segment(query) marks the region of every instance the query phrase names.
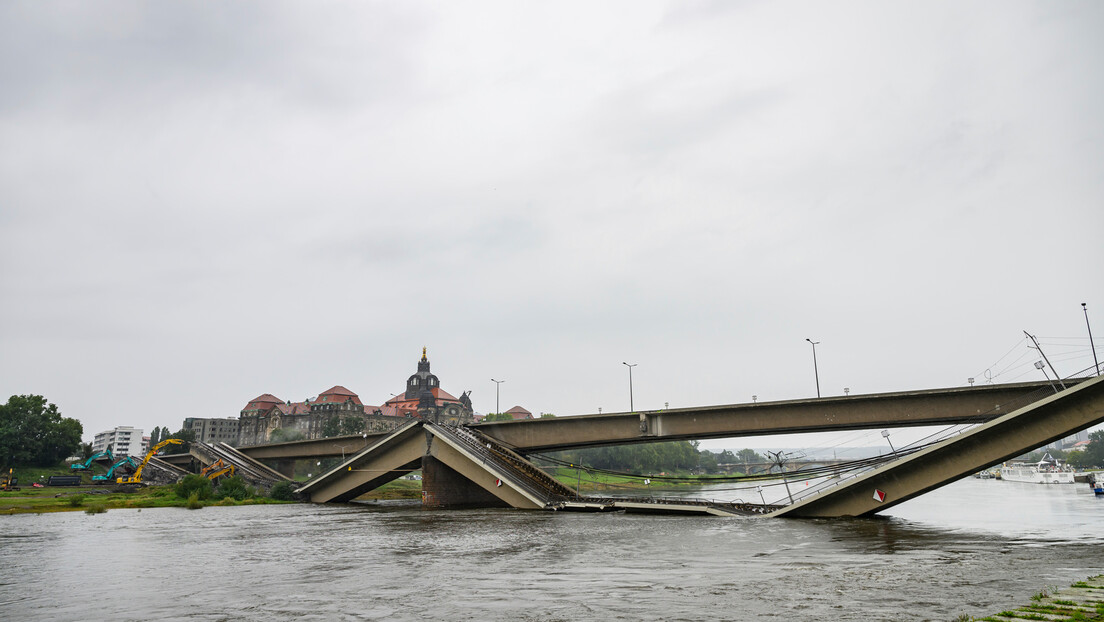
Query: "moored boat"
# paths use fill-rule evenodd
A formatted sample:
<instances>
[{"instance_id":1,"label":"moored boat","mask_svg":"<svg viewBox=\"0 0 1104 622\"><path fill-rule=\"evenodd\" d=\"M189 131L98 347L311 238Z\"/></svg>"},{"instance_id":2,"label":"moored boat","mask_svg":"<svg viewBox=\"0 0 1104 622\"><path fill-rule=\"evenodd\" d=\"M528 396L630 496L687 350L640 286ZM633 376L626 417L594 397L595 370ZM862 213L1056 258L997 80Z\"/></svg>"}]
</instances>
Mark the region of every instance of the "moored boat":
<instances>
[{"instance_id":1,"label":"moored boat","mask_svg":"<svg viewBox=\"0 0 1104 622\"><path fill-rule=\"evenodd\" d=\"M1012 462L1001 467L1001 479L1006 481L1049 484L1071 484L1075 483L1073 470L1067 465L1062 463L1047 453L1038 463Z\"/></svg>"}]
</instances>

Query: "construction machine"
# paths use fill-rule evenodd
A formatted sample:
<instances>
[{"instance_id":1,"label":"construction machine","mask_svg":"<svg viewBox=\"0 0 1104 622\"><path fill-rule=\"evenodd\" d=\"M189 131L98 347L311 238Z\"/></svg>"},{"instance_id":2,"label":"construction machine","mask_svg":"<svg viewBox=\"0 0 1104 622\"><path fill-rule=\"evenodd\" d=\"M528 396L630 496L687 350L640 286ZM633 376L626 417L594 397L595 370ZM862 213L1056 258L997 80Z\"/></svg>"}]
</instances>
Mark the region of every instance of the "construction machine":
<instances>
[{"instance_id":1,"label":"construction machine","mask_svg":"<svg viewBox=\"0 0 1104 622\"><path fill-rule=\"evenodd\" d=\"M208 477L209 474L215 471L225 468L226 464L222 458L218 458L218 459L209 465L201 469L199 474L204 477Z\"/></svg>"},{"instance_id":2,"label":"construction machine","mask_svg":"<svg viewBox=\"0 0 1104 622\"><path fill-rule=\"evenodd\" d=\"M0 491L17 491L22 489L15 485L18 483L13 474L13 468L9 468L8 473L0 473Z\"/></svg>"},{"instance_id":3,"label":"construction machine","mask_svg":"<svg viewBox=\"0 0 1104 622\"><path fill-rule=\"evenodd\" d=\"M149 451L141 462L137 467L134 473L125 477L121 477L117 479L117 484L138 484L142 483L141 477L143 470L150 460L158 451L171 444L184 444L185 441L181 439L171 438L160 442Z\"/></svg>"},{"instance_id":4,"label":"construction machine","mask_svg":"<svg viewBox=\"0 0 1104 622\"><path fill-rule=\"evenodd\" d=\"M235 465L229 464L220 469L209 472L205 476L214 483L221 477L226 476L233 476L236 470Z\"/></svg>"},{"instance_id":5,"label":"construction machine","mask_svg":"<svg viewBox=\"0 0 1104 622\"><path fill-rule=\"evenodd\" d=\"M91 465L95 460L106 457L109 462L115 460L110 449L107 450L95 453L89 457L86 461L75 463L71 465L71 470L76 471L86 471L91 470Z\"/></svg>"},{"instance_id":6,"label":"construction machine","mask_svg":"<svg viewBox=\"0 0 1104 622\"><path fill-rule=\"evenodd\" d=\"M99 484L111 483L116 470L126 467L135 470L137 469L137 465L131 456L127 456L113 464L105 474L92 476L92 483Z\"/></svg>"}]
</instances>

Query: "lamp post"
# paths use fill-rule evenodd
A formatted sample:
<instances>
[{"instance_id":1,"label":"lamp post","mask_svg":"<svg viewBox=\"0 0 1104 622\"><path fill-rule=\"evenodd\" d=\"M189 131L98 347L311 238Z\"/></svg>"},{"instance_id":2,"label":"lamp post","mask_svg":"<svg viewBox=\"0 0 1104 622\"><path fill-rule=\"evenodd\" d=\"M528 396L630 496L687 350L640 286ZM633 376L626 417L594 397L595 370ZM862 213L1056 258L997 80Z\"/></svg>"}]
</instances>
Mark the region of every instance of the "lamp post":
<instances>
[{"instance_id":1,"label":"lamp post","mask_svg":"<svg viewBox=\"0 0 1104 622\"><path fill-rule=\"evenodd\" d=\"M339 447L342 453L342 460L344 463L345 457L345 451L346 447L350 447L353 445L340 445L334 444L335 447Z\"/></svg>"},{"instance_id":2,"label":"lamp post","mask_svg":"<svg viewBox=\"0 0 1104 622\"><path fill-rule=\"evenodd\" d=\"M1050 379L1048 374L1046 373L1044 365L1042 361L1036 361L1034 364L1035 367L1040 370L1051 385L1053 390L1057 393L1058 389Z\"/></svg>"},{"instance_id":3,"label":"lamp post","mask_svg":"<svg viewBox=\"0 0 1104 622\"><path fill-rule=\"evenodd\" d=\"M622 363L627 366L629 370L629 377L630 399L630 413L635 411L633 400L632 372L632 368L639 364L629 364L626 362Z\"/></svg>"},{"instance_id":4,"label":"lamp post","mask_svg":"<svg viewBox=\"0 0 1104 622\"><path fill-rule=\"evenodd\" d=\"M889 437L891 436L888 430L881 430L881 434L888 442L891 449L891 453L895 455L896 452Z\"/></svg>"},{"instance_id":5,"label":"lamp post","mask_svg":"<svg viewBox=\"0 0 1104 622\"><path fill-rule=\"evenodd\" d=\"M1090 343L1090 349L1093 351L1094 365L1097 375L1100 375L1100 366L1098 361L1091 331L1091 326L1087 314L1087 307L1086 303L1081 303L1086 321Z\"/></svg>"},{"instance_id":6,"label":"lamp post","mask_svg":"<svg viewBox=\"0 0 1104 622\"><path fill-rule=\"evenodd\" d=\"M501 383L506 382L503 380L496 380L492 378L491 380L496 383L496 415L500 414L499 397L499 388Z\"/></svg>"},{"instance_id":7,"label":"lamp post","mask_svg":"<svg viewBox=\"0 0 1104 622\"><path fill-rule=\"evenodd\" d=\"M821 397L819 385L819 377L817 365L816 354L815 346L821 342L814 342L808 338L805 340L812 345L812 349L814 364L814 371L816 383L817 391L817 395L819 399Z\"/></svg>"}]
</instances>

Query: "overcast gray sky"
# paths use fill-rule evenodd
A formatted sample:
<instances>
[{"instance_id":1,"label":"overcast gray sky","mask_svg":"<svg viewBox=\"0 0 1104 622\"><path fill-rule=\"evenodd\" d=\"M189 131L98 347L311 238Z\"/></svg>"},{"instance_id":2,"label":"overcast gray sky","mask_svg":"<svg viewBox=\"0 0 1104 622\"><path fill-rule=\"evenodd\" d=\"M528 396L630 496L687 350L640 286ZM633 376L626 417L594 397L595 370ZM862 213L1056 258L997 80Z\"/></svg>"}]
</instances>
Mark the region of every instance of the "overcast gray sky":
<instances>
[{"instance_id":1,"label":"overcast gray sky","mask_svg":"<svg viewBox=\"0 0 1104 622\"><path fill-rule=\"evenodd\" d=\"M401 390L424 347L447 392L470 390L477 412L495 410L495 379L501 379L502 404L562 415L629 410L627 362L631 362L637 410L815 396L810 338L816 341L821 393L835 395L964 385L968 377L1042 381L1021 331L1036 333L1061 374L1093 365L1081 302L1104 339L1104 208L1104 4L1097 2L591 2L1 2L0 20L0 394L41 394L84 425L85 437L117 425L180 427L185 416L232 417L263 392L298 402L340 383L375 405Z\"/></svg>"}]
</instances>

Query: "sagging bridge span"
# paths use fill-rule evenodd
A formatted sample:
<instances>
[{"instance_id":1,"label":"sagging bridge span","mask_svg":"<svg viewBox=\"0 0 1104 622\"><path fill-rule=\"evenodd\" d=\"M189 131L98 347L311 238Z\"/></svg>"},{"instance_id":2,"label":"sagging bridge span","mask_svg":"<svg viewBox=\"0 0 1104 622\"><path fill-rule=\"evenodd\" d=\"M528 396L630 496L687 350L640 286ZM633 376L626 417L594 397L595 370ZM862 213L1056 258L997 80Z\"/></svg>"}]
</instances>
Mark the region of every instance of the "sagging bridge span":
<instances>
[{"instance_id":1,"label":"sagging bridge span","mask_svg":"<svg viewBox=\"0 0 1104 622\"><path fill-rule=\"evenodd\" d=\"M757 512L780 516L848 516L873 514L927 491L1104 421L1104 386L1098 376L1058 393L1048 383L1023 383L642 412L580 416L493 423L453 428L417 419L390 434L343 437L239 448L240 453L287 473L296 459L342 456L340 465L304 484L299 491L315 502L347 502L413 470L422 470L423 502L428 507L509 507L531 509L634 509L642 511L690 510L716 514ZM906 456L786 506L761 504L583 498L541 471L524 457L531 453L602 445L792 433L979 423L968 432Z\"/></svg>"}]
</instances>

